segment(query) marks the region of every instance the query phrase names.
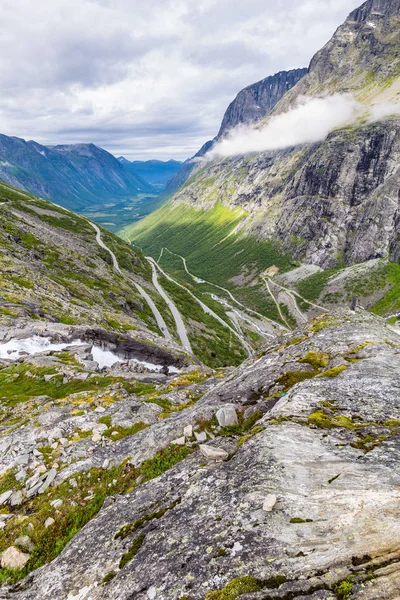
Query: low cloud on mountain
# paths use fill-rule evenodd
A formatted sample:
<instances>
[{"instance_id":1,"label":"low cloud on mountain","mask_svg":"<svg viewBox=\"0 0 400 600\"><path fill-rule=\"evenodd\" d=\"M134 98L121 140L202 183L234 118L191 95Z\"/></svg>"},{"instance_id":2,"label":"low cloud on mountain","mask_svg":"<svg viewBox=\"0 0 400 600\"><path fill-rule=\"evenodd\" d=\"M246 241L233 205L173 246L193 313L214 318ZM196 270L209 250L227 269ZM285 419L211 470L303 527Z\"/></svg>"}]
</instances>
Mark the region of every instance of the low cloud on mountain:
<instances>
[{"instance_id":1,"label":"low cloud on mountain","mask_svg":"<svg viewBox=\"0 0 400 600\"><path fill-rule=\"evenodd\" d=\"M374 105L366 116L366 108L355 100L351 94L335 94L329 97L321 98L300 97L296 106L286 112L272 117L263 127L247 126L240 126L234 129L207 154L207 159L212 159L216 157L226 157L257 152L276 150L324 140L330 132L339 127L354 123L358 119L367 117L370 122L375 121L391 115L400 113L400 105L390 103Z\"/></svg>"}]
</instances>

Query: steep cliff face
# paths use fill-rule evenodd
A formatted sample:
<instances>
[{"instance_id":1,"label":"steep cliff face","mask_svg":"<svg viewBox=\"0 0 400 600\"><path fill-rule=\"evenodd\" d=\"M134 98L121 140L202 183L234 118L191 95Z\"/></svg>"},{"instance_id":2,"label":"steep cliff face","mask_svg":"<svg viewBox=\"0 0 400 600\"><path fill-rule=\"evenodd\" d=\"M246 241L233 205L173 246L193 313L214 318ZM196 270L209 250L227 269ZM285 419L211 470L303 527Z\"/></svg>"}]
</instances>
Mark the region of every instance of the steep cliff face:
<instances>
[{"instance_id":1,"label":"steep cliff face","mask_svg":"<svg viewBox=\"0 0 400 600\"><path fill-rule=\"evenodd\" d=\"M287 109L299 95L312 95L339 92L352 92L356 99L367 104L373 104L379 102L400 100L400 39L399 35L400 19L400 0L368 0L362 6L351 13L343 25L339 27L331 39L313 58L310 64L308 74L275 106L274 115Z\"/></svg>"},{"instance_id":2,"label":"steep cliff face","mask_svg":"<svg viewBox=\"0 0 400 600\"><path fill-rule=\"evenodd\" d=\"M261 239L277 239L284 250L296 258L326 268L344 264L348 265L390 255L395 261L399 255L399 232L398 228L400 177L400 120L395 118L363 127L342 130L332 133L325 142L307 146L214 162L199 172L191 183L174 197L174 203L188 203L200 209L208 209L220 202L233 209L241 206L247 213L237 230Z\"/></svg>"},{"instance_id":3,"label":"steep cliff face","mask_svg":"<svg viewBox=\"0 0 400 600\"><path fill-rule=\"evenodd\" d=\"M258 121L271 111L271 110L285 94L289 90L294 87L299 80L307 73L307 68L283 71L264 79L241 90L235 99L229 106L225 113L217 139L221 138L228 130L233 128L240 124L250 124Z\"/></svg>"}]
</instances>

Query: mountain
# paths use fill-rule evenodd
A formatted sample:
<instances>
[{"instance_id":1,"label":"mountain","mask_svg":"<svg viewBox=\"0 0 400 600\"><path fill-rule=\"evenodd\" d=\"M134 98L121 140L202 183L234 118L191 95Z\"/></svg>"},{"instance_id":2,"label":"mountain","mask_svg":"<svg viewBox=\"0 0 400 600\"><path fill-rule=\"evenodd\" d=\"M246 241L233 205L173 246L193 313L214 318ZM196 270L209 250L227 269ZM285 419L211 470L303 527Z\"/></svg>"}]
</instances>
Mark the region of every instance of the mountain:
<instances>
[{"instance_id":1,"label":"mountain","mask_svg":"<svg viewBox=\"0 0 400 600\"><path fill-rule=\"evenodd\" d=\"M399 600L399 489L400 409L399 116L389 116L398 92L397 51L400 2L371 0L354 12L313 62L308 73L275 106L267 119L284 114L308 88L326 94L352 91L366 110L375 105L383 118L369 122L364 114L350 126L334 129L324 141L202 162L181 189L161 210L122 234L135 240L132 245L82 216L0 181L0 599L18 600ZM80 170L87 160L94 170L92 148L60 148L53 152ZM346 72L345 55L352 63Z\"/></svg>"},{"instance_id":2,"label":"mountain","mask_svg":"<svg viewBox=\"0 0 400 600\"><path fill-rule=\"evenodd\" d=\"M189 178L198 165L200 159L214 146L215 142L222 138L231 129L240 124L250 124L255 123L265 117L281 99L287 91L293 87L307 73L307 69L296 69L289 71L283 71L268 77L241 90L225 112L219 132L215 138L205 143L199 151L189 160L185 162L181 170L167 182L166 192L170 195L180 188Z\"/></svg>"},{"instance_id":3,"label":"mountain","mask_svg":"<svg viewBox=\"0 0 400 600\"><path fill-rule=\"evenodd\" d=\"M0 135L0 178L12 185L57 202L69 209L82 210L120 199L135 196L140 192L151 193L155 189L140 177L124 167L116 158L104 150L92 144L61 145L49 148L32 141Z\"/></svg>"},{"instance_id":4,"label":"mountain","mask_svg":"<svg viewBox=\"0 0 400 600\"><path fill-rule=\"evenodd\" d=\"M216 139L218 140L231 129L241 124L250 124L255 123L267 115L288 91L296 85L307 73L307 68L284 71L268 77L241 90L234 100L229 106L224 115L220 130Z\"/></svg>"},{"instance_id":5,"label":"mountain","mask_svg":"<svg viewBox=\"0 0 400 600\"><path fill-rule=\"evenodd\" d=\"M119 157L119 161L129 170L133 173L138 175L155 187L163 190L169 179L171 178L182 169L183 162L173 160L165 161L154 160L144 161L135 161L129 162L123 157Z\"/></svg>"},{"instance_id":6,"label":"mountain","mask_svg":"<svg viewBox=\"0 0 400 600\"><path fill-rule=\"evenodd\" d=\"M388 316L400 312L400 300L397 282L400 251L399 189L400 185L400 119L395 115L400 92L400 52L398 31L400 2L383 2L369 0L351 14L324 48L312 59L308 72L275 106L269 114L258 122L257 128L267 124L272 117L282 115L304 95L328 96L337 93L351 93L367 109L371 107L384 113L379 120L360 119L349 126L335 129L321 142L200 162L186 183L164 207L140 223L124 230L124 235L155 256L165 247L186 259L189 270L197 277L238 291L240 297L248 302L251 294L252 307L259 310L274 290L263 285L265 270L271 267L283 268L276 256L286 257L292 268L307 264L325 271L326 275L313 275L309 282L326 299L322 306L335 306L338 301L350 302L351 294L363 299L370 308ZM378 266L378 275L366 269L360 271L361 280L356 283L351 279L351 267L369 261ZM343 270L342 285L332 295L328 291L329 277ZM296 319L297 309L286 297L285 304ZM163 253L163 265L169 266L169 255ZM275 296L279 302L282 292L277 287ZM311 291L308 299L320 297Z\"/></svg>"}]
</instances>

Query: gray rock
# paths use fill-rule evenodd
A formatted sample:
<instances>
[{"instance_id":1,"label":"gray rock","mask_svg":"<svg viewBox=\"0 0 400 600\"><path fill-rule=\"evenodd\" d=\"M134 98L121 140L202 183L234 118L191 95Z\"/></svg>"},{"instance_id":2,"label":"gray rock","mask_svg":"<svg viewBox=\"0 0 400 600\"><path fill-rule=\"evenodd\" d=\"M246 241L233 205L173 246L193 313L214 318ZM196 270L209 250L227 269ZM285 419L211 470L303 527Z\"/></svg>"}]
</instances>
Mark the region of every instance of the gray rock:
<instances>
[{"instance_id":1,"label":"gray rock","mask_svg":"<svg viewBox=\"0 0 400 600\"><path fill-rule=\"evenodd\" d=\"M61 499L56 499L52 501L51 500L50 505L57 509L58 508L63 505L63 500Z\"/></svg>"},{"instance_id":2,"label":"gray rock","mask_svg":"<svg viewBox=\"0 0 400 600\"><path fill-rule=\"evenodd\" d=\"M263 503L263 510L267 512L271 512L278 500L276 495L271 494L267 496L266 496Z\"/></svg>"},{"instance_id":3,"label":"gray rock","mask_svg":"<svg viewBox=\"0 0 400 600\"><path fill-rule=\"evenodd\" d=\"M17 457L15 463L17 465L24 465L24 466L29 464L30 457L29 454L24 454Z\"/></svg>"},{"instance_id":4,"label":"gray rock","mask_svg":"<svg viewBox=\"0 0 400 600\"><path fill-rule=\"evenodd\" d=\"M187 438L191 438L193 435L193 427L192 425L188 425L184 427L183 435Z\"/></svg>"},{"instance_id":5,"label":"gray rock","mask_svg":"<svg viewBox=\"0 0 400 600\"><path fill-rule=\"evenodd\" d=\"M16 473L15 477L18 482L22 482L27 478L27 474L26 471L22 470L21 470Z\"/></svg>"},{"instance_id":6,"label":"gray rock","mask_svg":"<svg viewBox=\"0 0 400 600\"><path fill-rule=\"evenodd\" d=\"M44 493L53 482L57 474L57 470L53 467L45 476L45 478L40 488L39 489L39 493Z\"/></svg>"},{"instance_id":7,"label":"gray rock","mask_svg":"<svg viewBox=\"0 0 400 600\"><path fill-rule=\"evenodd\" d=\"M21 536L16 539L14 543L17 546L29 552L32 552L34 548L34 545L32 541L29 536Z\"/></svg>"},{"instance_id":8,"label":"gray rock","mask_svg":"<svg viewBox=\"0 0 400 600\"><path fill-rule=\"evenodd\" d=\"M194 433L196 440L198 443L202 443L207 441L207 435L204 431L200 432L196 432L196 430Z\"/></svg>"},{"instance_id":9,"label":"gray rock","mask_svg":"<svg viewBox=\"0 0 400 600\"><path fill-rule=\"evenodd\" d=\"M198 446L203 456L207 458L208 460L221 461L227 460L229 458L229 454L223 449L203 444Z\"/></svg>"},{"instance_id":10,"label":"gray rock","mask_svg":"<svg viewBox=\"0 0 400 600\"><path fill-rule=\"evenodd\" d=\"M40 473L38 472L35 473L35 474L26 481L26 488L29 489L33 487L39 481L40 477Z\"/></svg>"},{"instance_id":11,"label":"gray rock","mask_svg":"<svg viewBox=\"0 0 400 600\"><path fill-rule=\"evenodd\" d=\"M12 495L13 494L13 490L7 490L0 495L0 506L6 503Z\"/></svg>"},{"instance_id":12,"label":"gray rock","mask_svg":"<svg viewBox=\"0 0 400 600\"><path fill-rule=\"evenodd\" d=\"M26 494L27 498L30 498L36 495L42 487L44 482L40 481L34 485L26 491Z\"/></svg>"},{"instance_id":13,"label":"gray rock","mask_svg":"<svg viewBox=\"0 0 400 600\"><path fill-rule=\"evenodd\" d=\"M238 419L236 411L235 406L231 404L227 404L227 405L223 407L217 411L216 415L219 425L223 427L237 425L238 423Z\"/></svg>"},{"instance_id":14,"label":"gray rock","mask_svg":"<svg viewBox=\"0 0 400 600\"><path fill-rule=\"evenodd\" d=\"M21 552L14 547L10 547L2 553L0 562L2 568L7 568L13 570L18 569L22 569L30 559L30 555L25 553Z\"/></svg>"},{"instance_id":15,"label":"gray rock","mask_svg":"<svg viewBox=\"0 0 400 600\"><path fill-rule=\"evenodd\" d=\"M182 436L182 437L175 439L171 441L171 445L176 445L183 446L186 444L186 440L185 436Z\"/></svg>"},{"instance_id":16,"label":"gray rock","mask_svg":"<svg viewBox=\"0 0 400 600\"><path fill-rule=\"evenodd\" d=\"M55 523L55 521L52 517L48 517L50 518L47 518L44 524L45 528L47 528L51 526Z\"/></svg>"},{"instance_id":17,"label":"gray rock","mask_svg":"<svg viewBox=\"0 0 400 600\"><path fill-rule=\"evenodd\" d=\"M11 507L19 506L19 505L23 503L24 499L24 495L22 491L18 490L19 491L14 492L11 497L10 497L8 502Z\"/></svg>"}]
</instances>

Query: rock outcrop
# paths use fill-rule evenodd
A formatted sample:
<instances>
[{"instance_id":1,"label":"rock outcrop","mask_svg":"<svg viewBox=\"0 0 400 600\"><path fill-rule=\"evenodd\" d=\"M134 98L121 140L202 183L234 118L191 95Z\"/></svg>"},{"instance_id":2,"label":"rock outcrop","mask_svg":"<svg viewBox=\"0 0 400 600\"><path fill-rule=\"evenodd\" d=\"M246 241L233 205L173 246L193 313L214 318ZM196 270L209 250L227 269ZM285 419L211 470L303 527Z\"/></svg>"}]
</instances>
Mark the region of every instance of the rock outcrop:
<instances>
[{"instance_id":1,"label":"rock outcrop","mask_svg":"<svg viewBox=\"0 0 400 600\"><path fill-rule=\"evenodd\" d=\"M214 386L194 405L171 418L180 420L182 429L189 423L201 423L214 439L196 451L159 477L142 484L140 476L129 493L109 498L100 513L76 535L57 559L8 590L0 591L0 597L18 600L48 599L113 600L183 600L221 600L227 598L249 600L299 598L308 600L344 598L354 600L396 600L399 592L399 450L400 336L380 319L361 312L323 315L302 331L285 337ZM227 404L236 406L241 426L221 428L213 420L203 421L206 411L211 416ZM158 438L169 426L170 417L151 426Z\"/></svg>"}]
</instances>

